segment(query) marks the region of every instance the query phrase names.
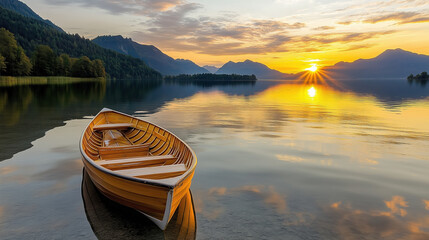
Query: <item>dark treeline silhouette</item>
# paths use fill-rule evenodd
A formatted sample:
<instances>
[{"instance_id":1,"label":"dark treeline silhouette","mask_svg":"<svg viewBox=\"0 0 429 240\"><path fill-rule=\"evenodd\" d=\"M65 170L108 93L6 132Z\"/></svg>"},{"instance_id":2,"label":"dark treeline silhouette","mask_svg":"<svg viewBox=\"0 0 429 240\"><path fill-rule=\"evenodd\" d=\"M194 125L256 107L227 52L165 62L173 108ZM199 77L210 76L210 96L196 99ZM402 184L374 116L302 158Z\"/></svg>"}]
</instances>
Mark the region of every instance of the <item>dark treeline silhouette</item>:
<instances>
[{"instance_id":1,"label":"dark treeline silhouette","mask_svg":"<svg viewBox=\"0 0 429 240\"><path fill-rule=\"evenodd\" d=\"M27 54L34 52L39 45L48 45L53 51L59 55L66 54L74 58L79 58L82 56L86 56L91 59L100 59L104 64L106 72L111 78L118 79L143 79L160 80L162 77L160 73L150 68L141 60L105 49L93 43L89 40L81 37L77 34L72 35L60 31L47 23L31 18L22 15L4 8L0 7L0 28L3 27L13 33L18 43ZM85 62L86 58L81 60Z\"/></svg>"},{"instance_id":2,"label":"dark treeline silhouette","mask_svg":"<svg viewBox=\"0 0 429 240\"><path fill-rule=\"evenodd\" d=\"M165 82L168 84L183 86L196 86L204 88L209 88L219 86L242 86L249 85L254 86L256 83L256 81L250 80L233 80L235 81L227 80L182 80L178 81L174 80L166 80Z\"/></svg>"},{"instance_id":3,"label":"dark treeline silhouette","mask_svg":"<svg viewBox=\"0 0 429 240\"><path fill-rule=\"evenodd\" d=\"M17 44L13 34L4 28L0 28L0 75L15 76L26 76L30 75L37 76L65 76L87 78L105 77L106 75L102 61L98 59L91 61L88 57L84 56L78 59L76 58L71 58L66 54L56 55L50 47L46 45L38 45L32 55L31 61L24 52L23 48Z\"/></svg>"},{"instance_id":4,"label":"dark treeline silhouette","mask_svg":"<svg viewBox=\"0 0 429 240\"><path fill-rule=\"evenodd\" d=\"M195 74L191 75L187 74L182 74L175 76L165 76L164 79L168 81L199 81L203 80L212 81L256 81L257 79L255 75L248 75L226 74L220 74L205 73L201 74Z\"/></svg>"},{"instance_id":5,"label":"dark treeline silhouette","mask_svg":"<svg viewBox=\"0 0 429 240\"><path fill-rule=\"evenodd\" d=\"M416 75L410 74L407 78L408 81L411 85L414 82L423 86L425 86L429 80L429 76L427 72L423 72L421 73Z\"/></svg>"}]
</instances>

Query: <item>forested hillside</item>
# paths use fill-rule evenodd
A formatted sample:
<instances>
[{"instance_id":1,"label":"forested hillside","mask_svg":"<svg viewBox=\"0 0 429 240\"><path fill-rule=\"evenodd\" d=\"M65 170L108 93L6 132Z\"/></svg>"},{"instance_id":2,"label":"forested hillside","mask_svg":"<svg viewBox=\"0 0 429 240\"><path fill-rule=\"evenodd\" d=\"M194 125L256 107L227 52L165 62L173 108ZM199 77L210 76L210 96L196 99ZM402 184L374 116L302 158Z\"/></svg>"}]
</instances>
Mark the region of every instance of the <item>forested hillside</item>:
<instances>
[{"instance_id":1,"label":"forested hillside","mask_svg":"<svg viewBox=\"0 0 429 240\"><path fill-rule=\"evenodd\" d=\"M30 59L25 53L22 47L17 44L13 34L4 28L0 28L0 75L13 76L26 76L30 75L35 76L64 76L86 78L106 77L105 69L101 60L97 59L91 61L88 57L84 56L78 59L76 58L71 58L66 54L56 55L50 47L46 45L39 45L33 53Z\"/></svg>"},{"instance_id":2,"label":"forested hillside","mask_svg":"<svg viewBox=\"0 0 429 240\"><path fill-rule=\"evenodd\" d=\"M3 27L13 33L19 45L24 49L26 54L31 56L39 45L48 45L58 55L67 54L71 57L78 58L82 56L88 56L91 60L98 59L102 60L105 66L106 71L109 76L116 79L153 79L151 80L161 79L161 74L149 67L141 60L111 51L103 48L93 43L89 40L81 37L77 34L72 35L61 32L44 22L30 18L4 8L0 7L0 28Z\"/></svg>"},{"instance_id":3,"label":"forested hillside","mask_svg":"<svg viewBox=\"0 0 429 240\"><path fill-rule=\"evenodd\" d=\"M24 3L20 1L16 0L0 0L0 7L10 10L31 18L42 21L62 32L64 32L61 28L52 23L50 20L44 19L37 14L29 7Z\"/></svg>"}]
</instances>

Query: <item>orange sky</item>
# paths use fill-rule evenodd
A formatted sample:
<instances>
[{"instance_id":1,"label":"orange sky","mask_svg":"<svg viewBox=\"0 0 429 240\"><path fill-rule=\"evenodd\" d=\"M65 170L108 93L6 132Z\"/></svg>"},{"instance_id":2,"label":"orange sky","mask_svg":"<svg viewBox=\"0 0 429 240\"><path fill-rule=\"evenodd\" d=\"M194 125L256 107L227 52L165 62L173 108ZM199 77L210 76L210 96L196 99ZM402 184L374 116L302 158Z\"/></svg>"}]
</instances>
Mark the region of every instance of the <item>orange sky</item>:
<instances>
[{"instance_id":1,"label":"orange sky","mask_svg":"<svg viewBox=\"0 0 429 240\"><path fill-rule=\"evenodd\" d=\"M205 0L186 1L182 0L145 0L139 1L121 0L77 0L73 1L55 0L23 0L27 4L44 18L48 18L70 33L77 33L88 38L93 38L99 35L122 35L140 43L153 45L174 58L183 58L191 60L200 65L214 65L219 67L229 61L243 61L247 59L263 63L282 72L300 72L314 63L322 66L331 65L341 61L351 61L361 58L373 58L385 50L398 48L423 54L429 54L429 1L425 0L370 0L348 1L318 0L219 0L215 1Z\"/></svg>"}]
</instances>

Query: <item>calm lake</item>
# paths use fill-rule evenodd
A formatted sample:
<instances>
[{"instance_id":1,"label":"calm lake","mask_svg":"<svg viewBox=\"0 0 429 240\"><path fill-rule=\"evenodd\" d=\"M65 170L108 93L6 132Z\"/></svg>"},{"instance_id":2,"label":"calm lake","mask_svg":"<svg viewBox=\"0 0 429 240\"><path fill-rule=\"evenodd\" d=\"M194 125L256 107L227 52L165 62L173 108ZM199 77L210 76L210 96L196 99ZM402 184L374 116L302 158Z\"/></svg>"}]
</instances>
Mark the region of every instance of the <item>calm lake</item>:
<instances>
[{"instance_id":1,"label":"calm lake","mask_svg":"<svg viewBox=\"0 0 429 240\"><path fill-rule=\"evenodd\" d=\"M289 81L267 81L228 83L223 82L197 83L149 83L134 81L77 81L67 84L57 81L0 84L0 239L124 239L128 238L173 239L181 234L181 221L170 225L166 232L161 231L147 219L104 198L85 177L78 147L80 135L92 117L105 107L133 115L167 128L188 143L197 154L198 163L192 185L193 212L196 216L195 229L189 238L204 239L429 239L429 86L410 84L405 80L374 80L347 80L326 85L307 85Z\"/></svg>"}]
</instances>

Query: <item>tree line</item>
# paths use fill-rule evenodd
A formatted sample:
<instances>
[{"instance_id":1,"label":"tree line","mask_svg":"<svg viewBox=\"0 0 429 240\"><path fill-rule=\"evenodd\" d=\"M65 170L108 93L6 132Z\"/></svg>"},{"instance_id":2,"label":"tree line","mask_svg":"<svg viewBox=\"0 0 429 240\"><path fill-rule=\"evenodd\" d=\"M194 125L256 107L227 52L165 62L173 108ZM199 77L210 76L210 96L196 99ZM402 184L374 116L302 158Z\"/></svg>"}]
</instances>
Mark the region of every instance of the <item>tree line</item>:
<instances>
[{"instance_id":1,"label":"tree line","mask_svg":"<svg viewBox=\"0 0 429 240\"><path fill-rule=\"evenodd\" d=\"M182 74L175 76L165 76L164 79L167 80L189 81L197 81L201 80L214 81L256 81L257 79L255 75L249 75L227 74L220 74L205 73L201 74Z\"/></svg>"},{"instance_id":2,"label":"tree line","mask_svg":"<svg viewBox=\"0 0 429 240\"><path fill-rule=\"evenodd\" d=\"M26 53L33 53L39 45L48 45L57 55L66 54L74 58L82 56L87 56L91 59L99 59L103 62L107 75L113 79L133 79L156 80L162 80L161 74L147 66L142 60L138 59L103 48L97 45L89 40L79 36L78 34L68 34L60 31L44 22L30 18L4 8L0 7L0 28L3 27L13 33L19 45L24 49Z\"/></svg>"},{"instance_id":3,"label":"tree line","mask_svg":"<svg viewBox=\"0 0 429 240\"><path fill-rule=\"evenodd\" d=\"M106 73L102 61L98 59L91 61L86 55L79 58L72 58L66 54L56 55L50 47L46 45L38 45L30 58L25 54L24 50L17 42L13 34L4 28L0 28L0 75L17 76L26 76L30 75L35 76L61 76L80 77L84 78L89 77L105 77Z\"/></svg>"}]
</instances>

